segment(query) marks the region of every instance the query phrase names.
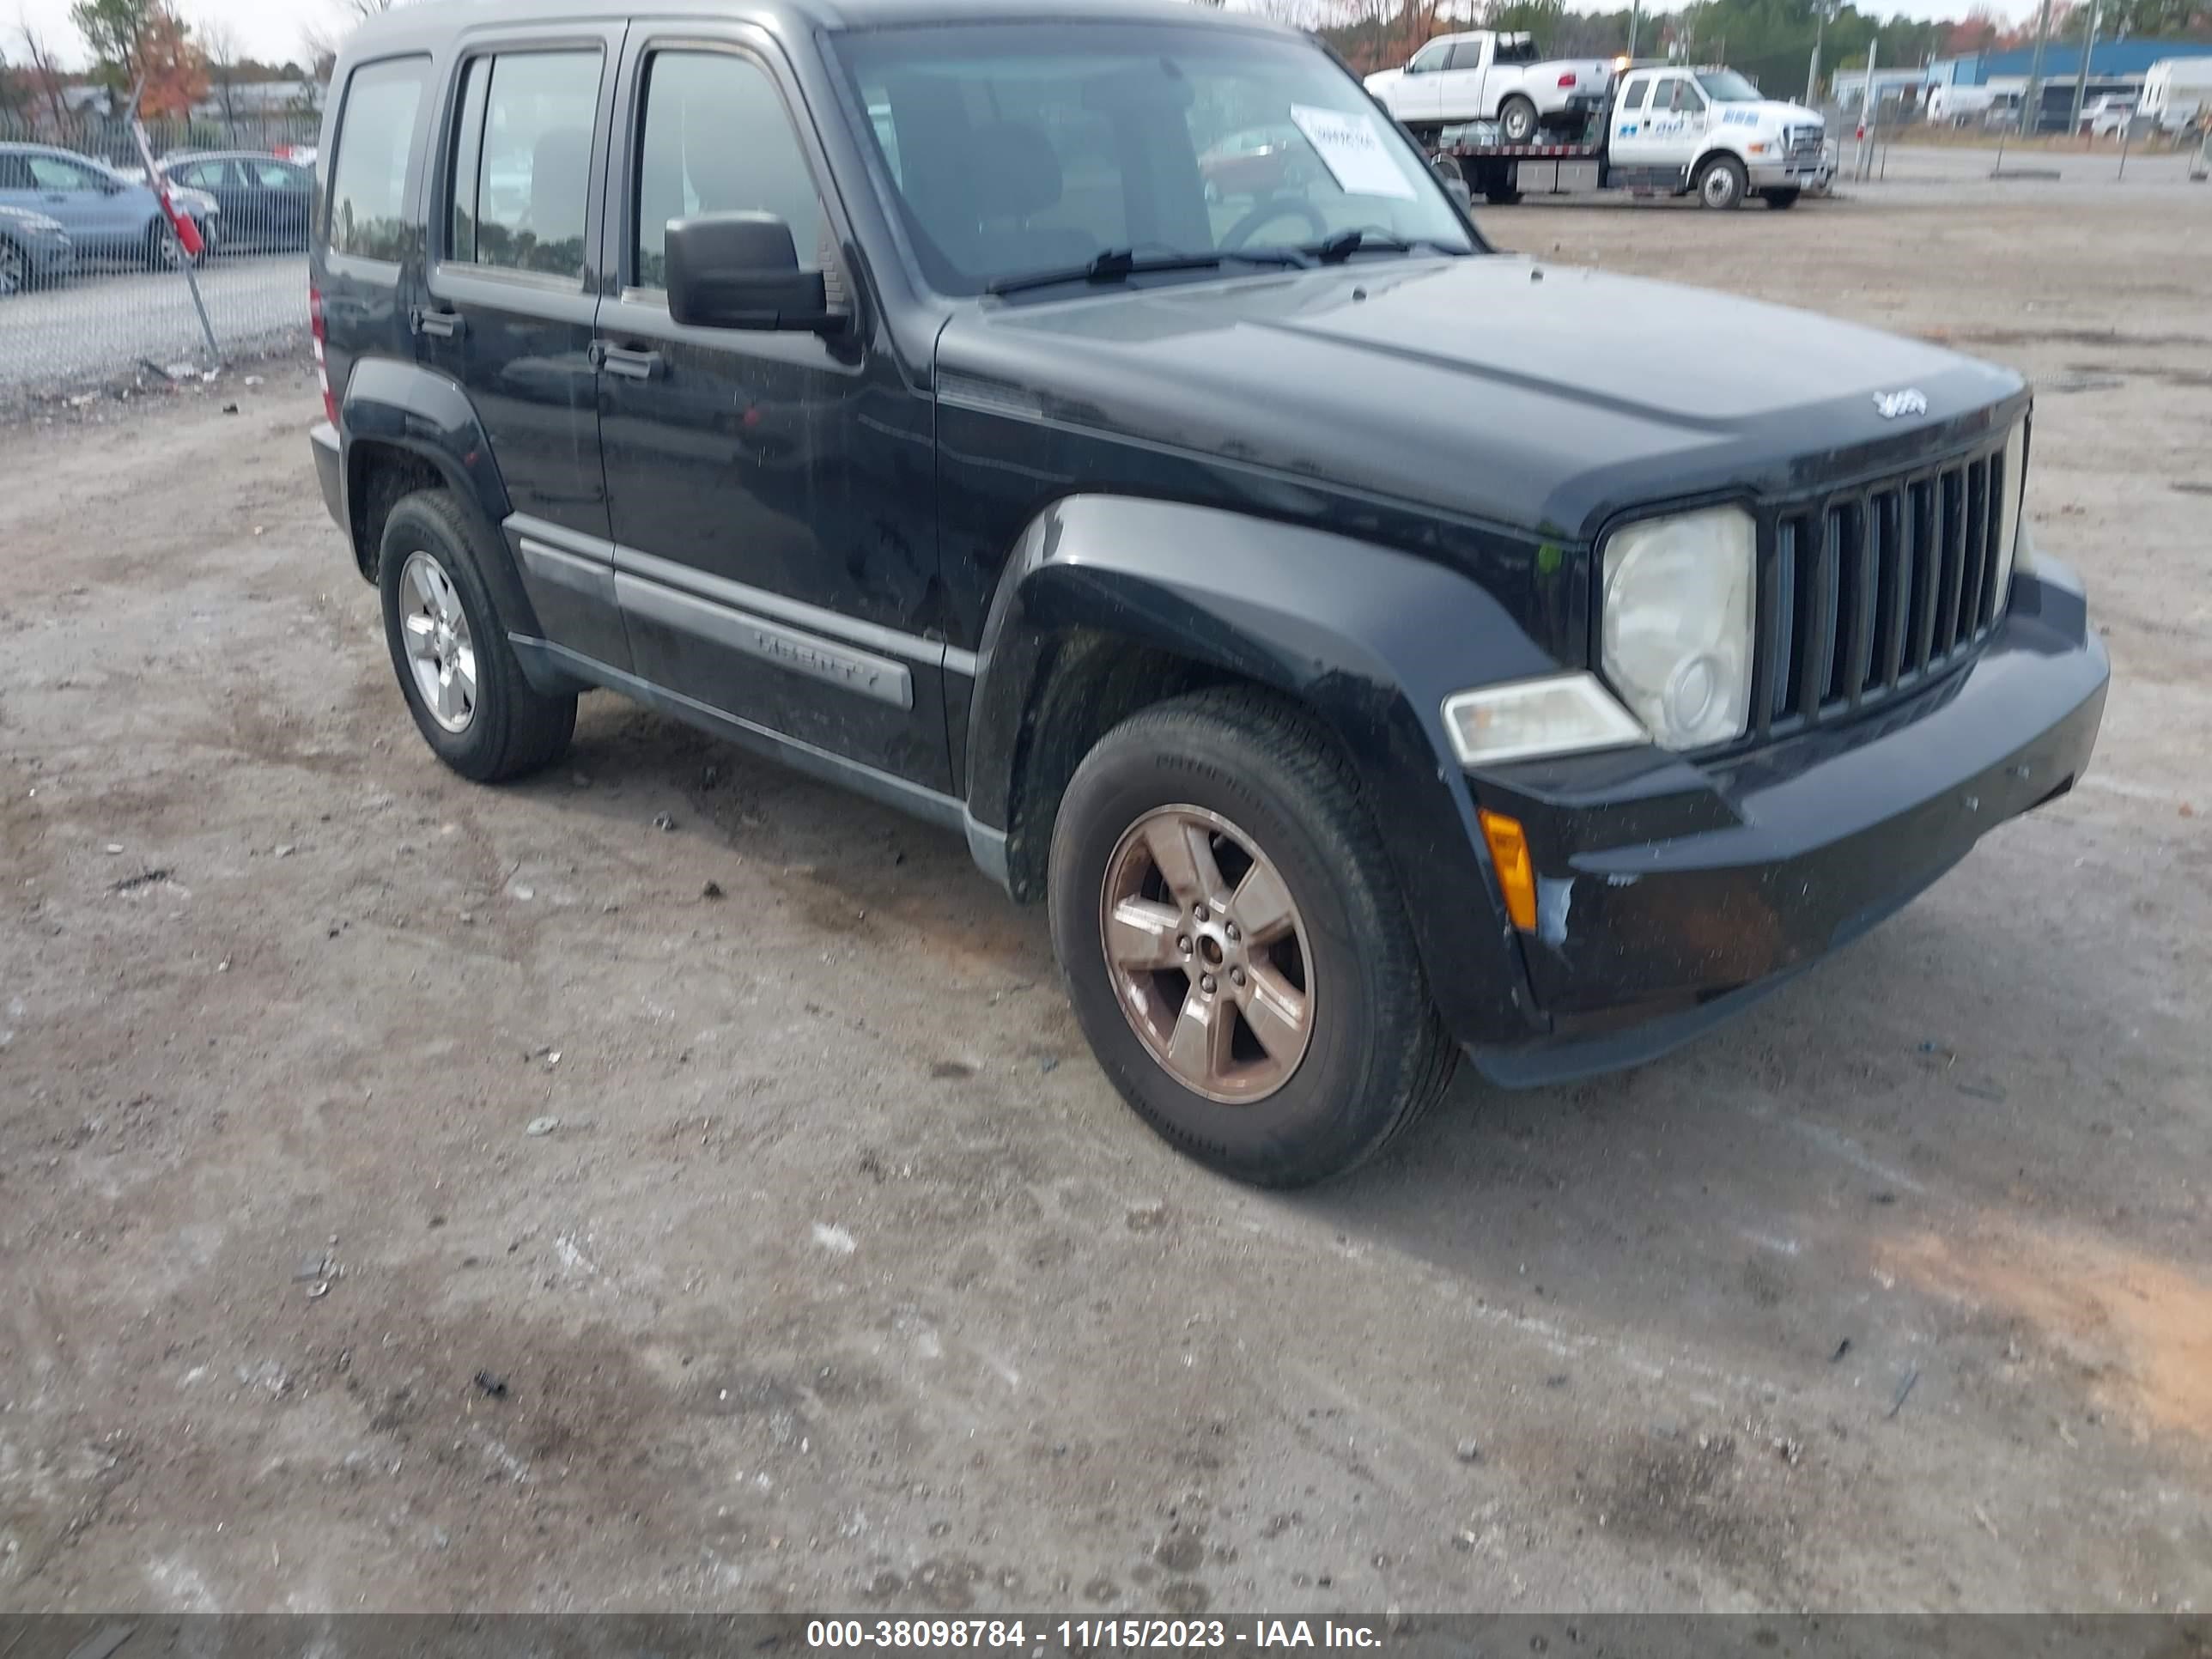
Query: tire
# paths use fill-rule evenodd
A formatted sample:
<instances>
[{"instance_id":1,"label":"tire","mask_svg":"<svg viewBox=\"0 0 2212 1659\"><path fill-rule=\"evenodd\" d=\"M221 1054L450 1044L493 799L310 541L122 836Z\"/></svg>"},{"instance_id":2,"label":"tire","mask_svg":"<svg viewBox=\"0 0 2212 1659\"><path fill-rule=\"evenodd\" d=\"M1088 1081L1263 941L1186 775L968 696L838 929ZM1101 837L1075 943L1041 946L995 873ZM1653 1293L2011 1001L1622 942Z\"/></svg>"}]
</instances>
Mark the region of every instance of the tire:
<instances>
[{"instance_id":1,"label":"tire","mask_svg":"<svg viewBox=\"0 0 2212 1659\"><path fill-rule=\"evenodd\" d=\"M1524 96L1515 94L1505 99L1500 106L1499 118L1503 142L1510 144L1527 144L1534 141L1539 129L1538 113L1533 101Z\"/></svg>"},{"instance_id":2,"label":"tire","mask_svg":"<svg viewBox=\"0 0 2212 1659\"><path fill-rule=\"evenodd\" d=\"M1327 731L1297 708L1255 691L1223 689L1176 699L1139 712L1109 732L1079 764L1059 808L1051 848L1048 899L1054 945L1075 1013L1103 1071L1137 1114L1171 1146L1215 1170L1259 1187L1299 1187L1346 1173L1372 1156L1432 1105L1449 1081L1458 1055L1434 1011L1401 893L1352 769ZM1198 924L1150 853L1146 826L1169 829L1171 846L1206 848L1214 902ZM1132 906L1147 926L1119 930L1116 939L1154 939L1165 967L1131 973L1109 963L1108 915L1124 916ZM1195 1087L1164 1056L1188 1029L1228 1065ZM1269 987L1297 993L1303 1036L1271 1020L1274 1041L1263 1045L1243 1010L1267 1011ZM1254 872L1272 873L1288 906L1250 903ZM1230 923L1273 911L1279 925L1253 924L1247 940ZM1215 1016L1186 1024L1194 1006Z\"/></svg>"},{"instance_id":3,"label":"tire","mask_svg":"<svg viewBox=\"0 0 2212 1659\"><path fill-rule=\"evenodd\" d=\"M34 275L28 256L12 242L0 238L0 300L30 291L34 283Z\"/></svg>"},{"instance_id":4,"label":"tire","mask_svg":"<svg viewBox=\"0 0 2212 1659\"><path fill-rule=\"evenodd\" d=\"M1498 206L1508 206L1518 204L1522 198L1522 192L1516 189L1500 186L1485 190L1485 199L1489 204Z\"/></svg>"},{"instance_id":5,"label":"tire","mask_svg":"<svg viewBox=\"0 0 2212 1659\"><path fill-rule=\"evenodd\" d=\"M155 271L177 271L196 263L186 255L173 230L165 220L156 218L148 228L144 257L145 268Z\"/></svg>"},{"instance_id":6,"label":"tire","mask_svg":"<svg viewBox=\"0 0 2212 1659\"><path fill-rule=\"evenodd\" d=\"M1767 189L1759 192L1761 198L1772 210L1785 210L1796 205L1802 191L1797 187Z\"/></svg>"},{"instance_id":7,"label":"tire","mask_svg":"<svg viewBox=\"0 0 2212 1659\"><path fill-rule=\"evenodd\" d=\"M441 489L408 495L392 510L380 544L379 579L387 645L404 696L428 747L453 770L475 781L493 782L521 777L550 764L568 749L577 714L575 696L550 696L535 690L523 676L482 575L483 562L490 556L479 532L454 497Z\"/></svg>"},{"instance_id":8,"label":"tire","mask_svg":"<svg viewBox=\"0 0 2212 1659\"><path fill-rule=\"evenodd\" d=\"M1732 155L1723 155L1709 157L1699 168L1696 179L1696 187L1702 206L1717 210L1731 210L1740 206L1745 198L1748 183L1747 173L1743 163Z\"/></svg>"}]
</instances>

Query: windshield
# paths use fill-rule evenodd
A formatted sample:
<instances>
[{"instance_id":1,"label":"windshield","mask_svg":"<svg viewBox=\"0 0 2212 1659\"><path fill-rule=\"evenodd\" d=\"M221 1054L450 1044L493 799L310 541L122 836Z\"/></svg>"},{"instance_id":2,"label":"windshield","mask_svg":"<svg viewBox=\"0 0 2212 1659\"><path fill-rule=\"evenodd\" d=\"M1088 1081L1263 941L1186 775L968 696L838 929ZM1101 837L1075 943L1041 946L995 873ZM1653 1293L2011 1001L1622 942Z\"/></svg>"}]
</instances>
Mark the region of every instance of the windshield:
<instances>
[{"instance_id":1,"label":"windshield","mask_svg":"<svg viewBox=\"0 0 2212 1659\"><path fill-rule=\"evenodd\" d=\"M1736 71L1725 70L1697 72L1695 79L1714 101L1723 103L1741 103L1763 101L1763 95L1753 83Z\"/></svg>"},{"instance_id":2,"label":"windshield","mask_svg":"<svg viewBox=\"0 0 2212 1659\"><path fill-rule=\"evenodd\" d=\"M1332 238L1362 230L1368 249L1389 252L1393 242L1472 251L1462 221L1415 150L1328 56L1303 42L1215 26L1098 23L966 25L865 31L841 36L837 46L894 189L896 211L930 284L943 293L970 295L1014 279L1083 266L1110 250L1127 250L1140 262L1218 255L1235 274L1240 252L1285 264Z\"/></svg>"}]
</instances>

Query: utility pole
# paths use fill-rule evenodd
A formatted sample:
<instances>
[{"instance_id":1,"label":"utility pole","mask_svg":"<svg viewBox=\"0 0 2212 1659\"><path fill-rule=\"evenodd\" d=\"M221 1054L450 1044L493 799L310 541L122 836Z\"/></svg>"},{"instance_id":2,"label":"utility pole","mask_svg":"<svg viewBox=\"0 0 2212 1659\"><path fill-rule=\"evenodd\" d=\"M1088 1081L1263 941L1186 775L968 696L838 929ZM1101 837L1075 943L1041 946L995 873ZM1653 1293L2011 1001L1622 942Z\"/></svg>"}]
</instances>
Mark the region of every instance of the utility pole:
<instances>
[{"instance_id":1,"label":"utility pole","mask_svg":"<svg viewBox=\"0 0 2212 1659\"><path fill-rule=\"evenodd\" d=\"M1635 56L1640 16L1640 0L1632 0L1631 14L1626 54L1632 64Z\"/></svg>"},{"instance_id":2,"label":"utility pole","mask_svg":"<svg viewBox=\"0 0 2212 1659\"><path fill-rule=\"evenodd\" d=\"M2033 136L2039 128L2043 64L2051 13L2051 0L2042 0L2039 15L2036 40L2027 83L2023 92L2020 129L2024 137Z\"/></svg>"},{"instance_id":3,"label":"utility pole","mask_svg":"<svg viewBox=\"0 0 2212 1659\"><path fill-rule=\"evenodd\" d=\"M1875 94L1879 31L1869 44L1865 82L1863 85L1860 123L1861 138L1857 160L1857 175L1862 181L1869 177L1872 170L1872 152L1875 139L1875 125L1878 117L1879 103Z\"/></svg>"},{"instance_id":4,"label":"utility pole","mask_svg":"<svg viewBox=\"0 0 2212 1659\"><path fill-rule=\"evenodd\" d=\"M2099 0L2092 0L2086 15L2084 41L2079 72L2075 82L2069 137L2078 134L2081 127L2086 87L2098 31L2099 14Z\"/></svg>"},{"instance_id":5,"label":"utility pole","mask_svg":"<svg viewBox=\"0 0 2212 1659\"><path fill-rule=\"evenodd\" d=\"M1821 63L1826 20L1828 11L1827 0L1815 0L1816 38L1809 63L1805 100L1808 106L1815 106Z\"/></svg>"}]
</instances>

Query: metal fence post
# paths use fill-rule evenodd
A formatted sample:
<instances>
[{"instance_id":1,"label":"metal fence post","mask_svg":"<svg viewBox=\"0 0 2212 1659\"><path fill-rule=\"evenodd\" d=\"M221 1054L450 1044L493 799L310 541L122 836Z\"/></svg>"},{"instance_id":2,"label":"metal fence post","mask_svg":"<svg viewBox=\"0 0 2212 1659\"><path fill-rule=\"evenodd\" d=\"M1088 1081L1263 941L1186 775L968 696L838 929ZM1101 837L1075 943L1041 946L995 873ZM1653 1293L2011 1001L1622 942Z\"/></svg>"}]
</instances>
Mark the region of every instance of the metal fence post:
<instances>
[{"instance_id":1,"label":"metal fence post","mask_svg":"<svg viewBox=\"0 0 2212 1659\"><path fill-rule=\"evenodd\" d=\"M195 256L179 237L176 239L179 260L210 354L211 368L223 366L222 352L211 323L198 282L197 266L198 258L212 253L212 245L204 245L200 256ZM130 128L150 183L167 209L171 204L166 174L155 161L143 123L137 117L137 99L134 94Z\"/></svg>"}]
</instances>

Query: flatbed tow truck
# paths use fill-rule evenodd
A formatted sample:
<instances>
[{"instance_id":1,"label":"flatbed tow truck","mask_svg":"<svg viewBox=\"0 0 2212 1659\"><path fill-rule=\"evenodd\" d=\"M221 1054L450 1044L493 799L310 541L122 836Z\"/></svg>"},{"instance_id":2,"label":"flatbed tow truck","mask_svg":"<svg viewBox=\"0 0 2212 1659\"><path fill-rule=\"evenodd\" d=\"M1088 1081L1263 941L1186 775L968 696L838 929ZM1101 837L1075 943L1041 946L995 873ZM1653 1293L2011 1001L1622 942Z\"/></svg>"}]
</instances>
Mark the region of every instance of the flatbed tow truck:
<instances>
[{"instance_id":1,"label":"flatbed tow truck","mask_svg":"<svg viewBox=\"0 0 2212 1659\"><path fill-rule=\"evenodd\" d=\"M1476 122L1443 128L1430 150L1447 178L1455 169L1470 193L1496 205L1509 205L1529 195L1571 195L1618 189L1650 196L1694 195L1709 209L1731 210L1754 195L1776 209L1792 208L1803 194L1826 194L1836 161L1820 114L1800 106L1764 99L1745 77L1726 68L1668 66L1633 69L1619 77L1611 100L1575 135L1519 144L1504 143L1497 124Z\"/></svg>"}]
</instances>

